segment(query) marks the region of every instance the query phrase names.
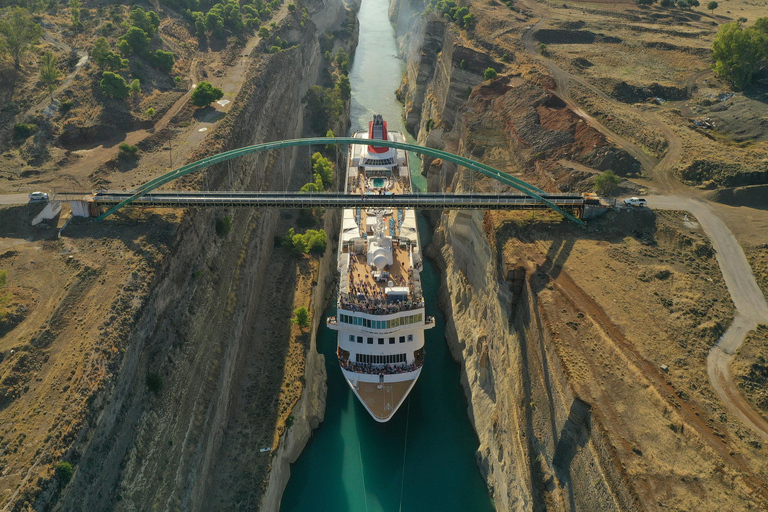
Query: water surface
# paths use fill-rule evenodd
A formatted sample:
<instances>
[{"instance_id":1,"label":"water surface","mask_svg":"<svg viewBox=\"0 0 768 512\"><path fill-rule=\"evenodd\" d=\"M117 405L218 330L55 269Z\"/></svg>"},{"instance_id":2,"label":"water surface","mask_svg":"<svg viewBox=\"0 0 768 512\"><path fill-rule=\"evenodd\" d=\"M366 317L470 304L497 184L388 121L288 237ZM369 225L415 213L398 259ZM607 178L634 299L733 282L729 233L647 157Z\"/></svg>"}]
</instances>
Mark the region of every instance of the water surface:
<instances>
[{"instance_id":1,"label":"water surface","mask_svg":"<svg viewBox=\"0 0 768 512\"><path fill-rule=\"evenodd\" d=\"M318 333L318 350L325 355L328 378L328 394L325 420L291 469L292 475L283 497L281 511L387 512L434 511L491 512L493 507L475 461L478 440L467 418L467 405L459 380L459 367L452 359L445 342L445 320L437 305L439 275L431 261L426 260L421 274L427 314L436 317L436 327L426 332L427 358L419 380L405 403L390 422L383 424L376 423L358 402L343 377L336 361L336 333L322 324ZM393 31L387 19L388 2L384 0L363 0L360 12L360 39L350 76L352 91L352 130L366 127L373 113L381 113L391 129L402 131L402 107L394 96L405 66L397 57ZM411 161L415 188L423 190L425 181L420 175L419 161L411 154ZM425 219L418 215L421 244L425 246L430 242L431 232ZM336 315L336 309L333 303L325 314Z\"/></svg>"}]
</instances>

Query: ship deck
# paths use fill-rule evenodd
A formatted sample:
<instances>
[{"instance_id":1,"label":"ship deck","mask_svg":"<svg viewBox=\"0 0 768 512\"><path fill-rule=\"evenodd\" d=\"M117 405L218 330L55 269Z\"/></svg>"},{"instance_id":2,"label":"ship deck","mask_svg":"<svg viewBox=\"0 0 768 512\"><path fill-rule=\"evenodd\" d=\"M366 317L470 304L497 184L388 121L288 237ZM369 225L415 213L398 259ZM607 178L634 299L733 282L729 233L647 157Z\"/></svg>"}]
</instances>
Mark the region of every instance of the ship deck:
<instances>
[{"instance_id":1,"label":"ship deck","mask_svg":"<svg viewBox=\"0 0 768 512\"><path fill-rule=\"evenodd\" d=\"M358 389L352 389L372 416L379 422L385 422L389 420L405 399L418 378L418 374L414 379L405 381L377 384L379 383L368 383L362 382L358 383Z\"/></svg>"}]
</instances>

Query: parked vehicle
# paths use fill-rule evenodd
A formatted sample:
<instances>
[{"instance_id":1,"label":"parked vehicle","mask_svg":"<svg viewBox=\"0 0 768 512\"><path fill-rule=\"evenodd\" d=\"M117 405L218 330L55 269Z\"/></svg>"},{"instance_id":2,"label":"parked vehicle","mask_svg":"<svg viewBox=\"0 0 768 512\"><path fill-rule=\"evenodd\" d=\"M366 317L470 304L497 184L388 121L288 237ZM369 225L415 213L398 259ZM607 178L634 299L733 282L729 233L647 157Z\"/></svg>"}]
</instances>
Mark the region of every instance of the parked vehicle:
<instances>
[{"instance_id":1,"label":"parked vehicle","mask_svg":"<svg viewBox=\"0 0 768 512\"><path fill-rule=\"evenodd\" d=\"M48 193L43 192L39 191L36 191L29 194L29 199L32 201L46 201L50 198L49 197Z\"/></svg>"},{"instance_id":2,"label":"parked vehicle","mask_svg":"<svg viewBox=\"0 0 768 512\"><path fill-rule=\"evenodd\" d=\"M647 203L645 199L637 197L632 197L624 200L624 204L628 206L635 206L642 207L647 206Z\"/></svg>"}]
</instances>

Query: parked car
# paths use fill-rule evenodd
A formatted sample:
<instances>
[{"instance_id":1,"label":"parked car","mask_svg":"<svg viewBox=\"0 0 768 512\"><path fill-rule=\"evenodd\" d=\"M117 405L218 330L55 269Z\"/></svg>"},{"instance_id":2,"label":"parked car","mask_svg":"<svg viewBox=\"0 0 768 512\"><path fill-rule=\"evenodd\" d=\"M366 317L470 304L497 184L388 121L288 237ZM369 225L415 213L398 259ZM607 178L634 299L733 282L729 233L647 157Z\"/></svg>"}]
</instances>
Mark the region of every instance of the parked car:
<instances>
[{"instance_id":1,"label":"parked car","mask_svg":"<svg viewBox=\"0 0 768 512\"><path fill-rule=\"evenodd\" d=\"M624 200L624 204L628 206L647 206L647 203L645 199L637 197L632 197Z\"/></svg>"},{"instance_id":2,"label":"parked car","mask_svg":"<svg viewBox=\"0 0 768 512\"><path fill-rule=\"evenodd\" d=\"M29 194L29 199L32 201L46 201L50 198L49 197L48 193L43 192L39 191L36 191Z\"/></svg>"}]
</instances>

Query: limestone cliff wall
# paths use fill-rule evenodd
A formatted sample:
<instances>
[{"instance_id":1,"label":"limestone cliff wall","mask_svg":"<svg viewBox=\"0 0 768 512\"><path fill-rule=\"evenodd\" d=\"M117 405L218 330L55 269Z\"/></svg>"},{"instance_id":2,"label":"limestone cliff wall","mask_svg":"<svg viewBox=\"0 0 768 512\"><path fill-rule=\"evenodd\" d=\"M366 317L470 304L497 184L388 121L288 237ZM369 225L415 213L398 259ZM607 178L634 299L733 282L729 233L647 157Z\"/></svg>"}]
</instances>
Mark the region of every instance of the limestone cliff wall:
<instances>
[{"instance_id":1,"label":"limestone cliff wall","mask_svg":"<svg viewBox=\"0 0 768 512\"><path fill-rule=\"evenodd\" d=\"M263 299L262 287L270 260L279 211L187 211L176 232L172 251L138 320L118 373L93 406L101 412L82 433L76 447L77 471L58 502L59 510L142 510L151 509L200 510L204 505L223 432L234 399L231 394L244 349L259 320L254 313ZM217 125L208 147L221 151L265 141L300 137L303 129L303 98L307 89L316 82L321 61L317 30L310 21L300 30L281 24L281 36L299 45L278 54L255 53L247 79L228 116ZM206 180L209 187L229 186L230 172L235 186L249 190L280 189L294 181L292 174L306 154L295 151L252 155L209 170ZM285 453L274 454L276 473L281 473L309 436L309 431L321 421L324 411L325 378L322 357L315 351L313 338L307 361L305 397L301 400ZM232 216L232 233L223 238L216 235L214 221L224 215ZM163 381L163 391L155 396L147 389L146 376L156 372ZM317 286L314 299L315 323L321 316L323 286ZM344 12L335 1L335 12Z\"/></svg>"}]
</instances>

